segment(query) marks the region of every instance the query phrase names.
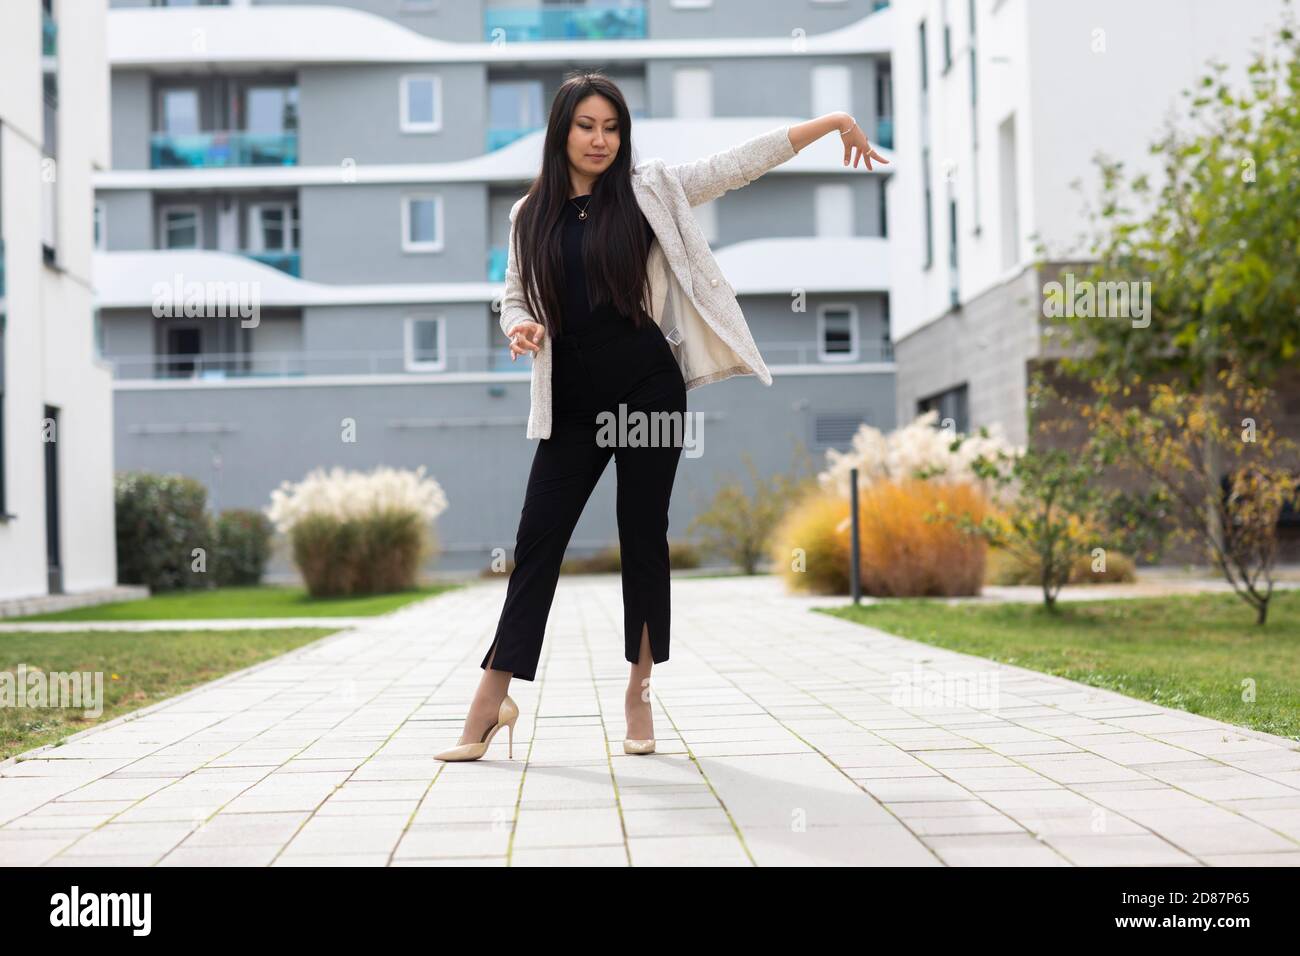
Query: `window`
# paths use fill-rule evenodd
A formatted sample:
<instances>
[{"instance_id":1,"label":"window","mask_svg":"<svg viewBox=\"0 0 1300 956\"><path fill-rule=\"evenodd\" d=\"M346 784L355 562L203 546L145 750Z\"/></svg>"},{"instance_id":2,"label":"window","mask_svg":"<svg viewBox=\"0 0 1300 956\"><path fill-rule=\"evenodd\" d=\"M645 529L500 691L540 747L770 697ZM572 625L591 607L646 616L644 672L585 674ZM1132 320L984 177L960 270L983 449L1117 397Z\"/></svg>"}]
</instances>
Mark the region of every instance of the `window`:
<instances>
[{"instance_id":1,"label":"window","mask_svg":"<svg viewBox=\"0 0 1300 956\"><path fill-rule=\"evenodd\" d=\"M919 25L918 31L919 35L919 58L920 80L920 88L922 92L928 91L928 67L927 58L926 25L923 20Z\"/></svg>"},{"instance_id":2,"label":"window","mask_svg":"<svg viewBox=\"0 0 1300 956\"><path fill-rule=\"evenodd\" d=\"M402 207L402 247L404 251L417 252L441 251L443 249L442 204L440 197L426 194L403 196Z\"/></svg>"},{"instance_id":3,"label":"window","mask_svg":"<svg viewBox=\"0 0 1300 956\"><path fill-rule=\"evenodd\" d=\"M690 209L706 240L712 245L718 241L717 202L710 202L693 207Z\"/></svg>"},{"instance_id":4,"label":"window","mask_svg":"<svg viewBox=\"0 0 1300 956\"><path fill-rule=\"evenodd\" d=\"M818 116L841 110L853 110L853 87L850 69L847 65L832 64L828 65L813 66L811 74L811 115Z\"/></svg>"},{"instance_id":5,"label":"window","mask_svg":"<svg viewBox=\"0 0 1300 956\"><path fill-rule=\"evenodd\" d=\"M957 204L955 198L950 197L948 201L949 237L949 279L950 305L956 308L959 304L959 266L957 216Z\"/></svg>"},{"instance_id":6,"label":"window","mask_svg":"<svg viewBox=\"0 0 1300 956\"><path fill-rule=\"evenodd\" d=\"M1003 269L1010 269L1020 261L1020 236L1018 210L1017 146L1014 114L1000 124L998 134L1001 243L1001 264Z\"/></svg>"},{"instance_id":7,"label":"window","mask_svg":"<svg viewBox=\"0 0 1300 956\"><path fill-rule=\"evenodd\" d=\"M933 261L933 246L932 199L930 167L930 149L924 148L922 154L922 167L921 174L923 182L923 223L924 249L923 268L929 269Z\"/></svg>"},{"instance_id":8,"label":"window","mask_svg":"<svg viewBox=\"0 0 1300 956\"><path fill-rule=\"evenodd\" d=\"M941 12L942 18L943 44L943 70L945 74L952 66L951 26L949 21L948 10L948 0L942 0L942 8Z\"/></svg>"},{"instance_id":9,"label":"window","mask_svg":"<svg viewBox=\"0 0 1300 956\"><path fill-rule=\"evenodd\" d=\"M107 247L106 238L106 208L104 200L98 200L94 202L93 248L98 251L106 251Z\"/></svg>"},{"instance_id":10,"label":"window","mask_svg":"<svg viewBox=\"0 0 1300 956\"><path fill-rule=\"evenodd\" d=\"M917 405L918 414L934 409L938 412L936 427L942 429L946 421L950 420L957 433L969 434L968 397L967 383L958 386L920 400Z\"/></svg>"},{"instance_id":11,"label":"window","mask_svg":"<svg viewBox=\"0 0 1300 956\"><path fill-rule=\"evenodd\" d=\"M160 132L178 135L194 134L200 132L200 111L198 90L193 88L174 88L162 90L159 95L159 114Z\"/></svg>"},{"instance_id":12,"label":"window","mask_svg":"<svg viewBox=\"0 0 1300 956\"><path fill-rule=\"evenodd\" d=\"M201 249L201 214L198 206L171 206L163 208L160 233L163 249Z\"/></svg>"},{"instance_id":13,"label":"window","mask_svg":"<svg viewBox=\"0 0 1300 956\"><path fill-rule=\"evenodd\" d=\"M267 134L281 134L295 132L298 127L298 88L294 86L252 86L244 89L245 111L246 116L244 129L248 132Z\"/></svg>"},{"instance_id":14,"label":"window","mask_svg":"<svg viewBox=\"0 0 1300 956\"><path fill-rule=\"evenodd\" d=\"M710 68L689 67L673 69L673 101L674 117L688 119L709 118L713 116L713 74Z\"/></svg>"},{"instance_id":15,"label":"window","mask_svg":"<svg viewBox=\"0 0 1300 956\"><path fill-rule=\"evenodd\" d=\"M407 371L427 371L444 370L446 366L444 323L441 316L423 315L414 315L406 317L404 343L405 367Z\"/></svg>"},{"instance_id":16,"label":"window","mask_svg":"<svg viewBox=\"0 0 1300 956\"><path fill-rule=\"evenodd\" d=\"M818 308L818 325L819 359L824 362L847 361L858 361L858 326L856 305L848 304L826 304Z\"/></svg>"},{"instance_id":17,"label":"window","mask_svg":"<svg viewBox=\"0 0 1300 956\"><path fill-rule=\"evenodd\" d=\"M402 76L400 88L400 127L403 132L433 132L442 129L440 76L426 74Z\"/></svg>"},{"instance_id":18,"label":"window","mask_svg":"<svg viewBox=\"0 0 1300 956\"><path fill-rule=\"evenodd\" d=\"M283 202L279 203L258 203L249 208L249 250L255 252L296 251L300 245L298 207L296 203Z\"/></svg>"},{"instance_id":19,"label":"window","mask_svg":"<svg viewBox=\"0 0 1300 956\"><path fill-rule=\"evenodd\" d=\"M846 183L823 183L816 186L814 191L815 235L819 237L852 237L855 233L853 190L852 186Z\"/></svg>"}]
</instances>

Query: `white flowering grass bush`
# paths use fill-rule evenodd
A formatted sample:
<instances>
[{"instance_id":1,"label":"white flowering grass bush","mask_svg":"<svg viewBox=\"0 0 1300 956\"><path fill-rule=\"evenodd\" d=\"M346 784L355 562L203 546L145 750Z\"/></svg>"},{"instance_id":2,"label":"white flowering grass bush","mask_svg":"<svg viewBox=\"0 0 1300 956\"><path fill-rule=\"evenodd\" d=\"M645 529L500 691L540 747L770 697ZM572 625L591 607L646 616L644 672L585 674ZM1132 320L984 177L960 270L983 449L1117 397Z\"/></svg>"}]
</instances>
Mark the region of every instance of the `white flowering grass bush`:
<instances>
[{"instance_id":1,"label":"white flowering grass bush","mask_svg":"<svg viewBox=\"0 0 1300 956\"><path fill-rule=\"evenodd\" d=\"M907 425L886 434L864 423L853 437L850 449L844 453L832 448L827 453L827 468L816 476L822 488L847 498L849 494L850 469L858 467L858 483L860 492L881 480L902 481L916 478L948 484L965 482L977 485L988 498L998 497L994 484L976 474L973 466L978 458L996 459L999 452L1013 457L1024 452L1006 441L1000 426L996 423L981 434L966 434L936 428L938 411L930 410L920 415Z\"/></svg>"},{"instance_id":2,"label":"white flowering grass bush","mask_svg":"<svg viewBox=\"0 0 1300 956\"><path fill-rule=\"evenodd\" d=\"M420 563L437 550L431 524L449 505L439 482L425 476L424 465L413 471L380 466L369 472L317 468L299 482L284 481L271 495L271 503L264 513L289 540L293 558L312 597L384 593L414 588Z\"/></svg>"}]
</instances>

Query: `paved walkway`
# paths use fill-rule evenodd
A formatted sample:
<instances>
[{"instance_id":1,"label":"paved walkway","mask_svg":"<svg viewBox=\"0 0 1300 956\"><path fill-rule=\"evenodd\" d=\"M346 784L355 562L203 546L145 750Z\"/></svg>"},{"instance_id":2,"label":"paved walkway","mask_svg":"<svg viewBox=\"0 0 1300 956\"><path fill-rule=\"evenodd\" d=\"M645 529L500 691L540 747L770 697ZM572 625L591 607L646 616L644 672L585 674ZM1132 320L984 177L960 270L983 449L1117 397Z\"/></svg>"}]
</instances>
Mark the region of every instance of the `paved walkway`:
<instances>
[{"instance_id":1,"label":"paved walkway","mask_svg":"<svg viewBox=\"0 0 1300 956\"><path fill-rule=\"evenodd\" d=\"M443 765L429 756L455 741L504 597L504 580L454 591L330 637L0 767L0 860L15 865L417 865L584 864L1191 865L1300 863L1300 744L894 637L806 610L833 600L785 597L773 578L674 581L673 659L655 670L656 756L623 756L621 605L618 578L561 578L538 680L511 687L522 710L512 761L500 735L483 761Z\"/></svg>"}]
</instances>

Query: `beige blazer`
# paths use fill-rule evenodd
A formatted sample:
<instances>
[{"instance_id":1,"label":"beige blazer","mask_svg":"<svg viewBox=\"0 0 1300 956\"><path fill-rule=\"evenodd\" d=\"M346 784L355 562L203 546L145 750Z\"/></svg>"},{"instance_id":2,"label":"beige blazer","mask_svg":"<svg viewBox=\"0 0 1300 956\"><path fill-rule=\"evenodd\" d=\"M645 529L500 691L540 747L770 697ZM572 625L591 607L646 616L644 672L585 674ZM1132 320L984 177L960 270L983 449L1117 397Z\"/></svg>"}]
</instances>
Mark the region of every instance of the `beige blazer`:
<instances>
[{"instance_id":1,"label":"beige blazer","mask_svg":"<svg viewBox=\"0 0 1300 956\"><path fill-rule=\"evenodd\" d=\"M751 182L797 154L789 138L789 125L783 125L718 153L687 163L671 165L656 157L635 165L630 175L635 196L655 235L647 262L652 300L651 314L670 343L688 390L737 375L755 375L767 386L773 379L756 347L733 290L720 269L690 207L700 205ZM552 418L551 357L550 337L545 337L532 358L527 438L550 438ZM505 283L499 322L506 335L519 321L535 321L527 310L515 257L513 223L524 196L512 206Z\"/></svg>"}]
</instances>

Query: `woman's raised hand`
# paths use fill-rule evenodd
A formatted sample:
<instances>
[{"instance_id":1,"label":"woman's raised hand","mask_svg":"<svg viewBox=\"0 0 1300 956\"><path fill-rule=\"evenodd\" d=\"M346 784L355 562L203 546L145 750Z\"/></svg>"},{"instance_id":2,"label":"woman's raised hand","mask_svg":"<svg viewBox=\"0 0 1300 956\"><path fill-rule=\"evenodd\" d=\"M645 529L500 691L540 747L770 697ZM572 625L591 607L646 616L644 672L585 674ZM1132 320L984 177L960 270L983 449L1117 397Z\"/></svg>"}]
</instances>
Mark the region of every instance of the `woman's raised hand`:
<instances>
[{"instance_id":1,"label":"woman's raised hand","mask_svg":"<svg viewBox=\"0 0 1300 956\"><path fill-rule=\"evenodd\" d=\"M545 328L542 324L531 321L521 321L510 328L510 349L512 363L519 356L530 352L534 353L540 350L540 344L545 334Z\"/></svg>"},{"instance_id":2,"label":"woman's raised hand","mask_svg":"<svg viewBox=\"0 0 1300 956\"><path fill-rule=\"evenodd\" d=\"M855 122L847 133L842 132L841 136L844 147L844 165L849 165L852 156L852 167L857 168L859 160L865 160L867 170L872 170L872 160L881 163L888 164L889 162L877 153L870 145L864 133ZM852 155L855 148L858 155Z\"/></svg>"}]
</instances>

